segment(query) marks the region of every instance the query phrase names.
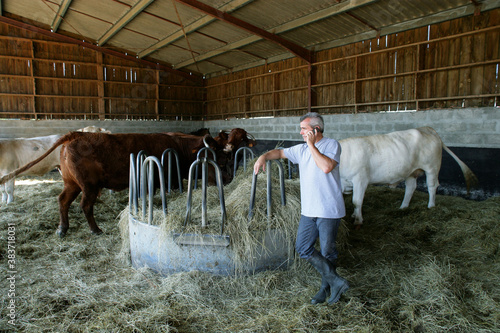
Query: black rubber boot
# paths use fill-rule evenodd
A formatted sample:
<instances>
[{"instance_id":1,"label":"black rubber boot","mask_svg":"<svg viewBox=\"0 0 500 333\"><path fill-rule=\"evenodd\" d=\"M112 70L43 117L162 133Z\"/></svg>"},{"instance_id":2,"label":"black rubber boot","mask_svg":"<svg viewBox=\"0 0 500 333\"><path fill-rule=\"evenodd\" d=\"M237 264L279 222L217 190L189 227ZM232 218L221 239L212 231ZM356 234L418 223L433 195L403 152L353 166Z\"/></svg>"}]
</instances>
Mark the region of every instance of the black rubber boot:
<instances>
[{"instance_id":1,"label":"black rubber boot","mask_svg":"<svg viewBox=\"0 0 500 333\"><path fill-rule=\"evenodd\" d=\"M348 282L344 279L337 275L335 267L329 260L325 258L318 252L314 252L307 260L309 262L316 268L321 275L324 282L329 286L331 294L328 300L328 304L333 304L337 302L340 298L343 293L348 290L349 286ZM313 302L318 295L322 291L321 288L319 293L315 296L311 302ZM325 300L328 293L325 287ZM321 303L316 300L316 304ZM323 282L322 283L322 290L323 288Z\"/></svg>"},{"instance_id":2,"label":"black rubber boot","mask_svg":"<svg viewBox=\"0 0 500 333\"><path fill-rule=\"evenodd\" d=\"M325 302L326 301L326 297L330 294L330 286L323 276L322 278L321 285L321 286L319 290L315 296L311 299L311 304L320 304ZM336 273L336 262L334 261L330 261L332 264L334 268L334 272Z\"/></svg>"},{"instance_id":3,"label":"black rubber boot","mask_svg":"<svg viewBox=\"0 0 500 333\"><path fill-rule=\"evenodd\" d=\"M320 304L325 302L326 298L330 293L330 287L327 281L322 277L321 285L320 289L317 293L311 300L311 304Z\"/></svg>"}]
</instances>

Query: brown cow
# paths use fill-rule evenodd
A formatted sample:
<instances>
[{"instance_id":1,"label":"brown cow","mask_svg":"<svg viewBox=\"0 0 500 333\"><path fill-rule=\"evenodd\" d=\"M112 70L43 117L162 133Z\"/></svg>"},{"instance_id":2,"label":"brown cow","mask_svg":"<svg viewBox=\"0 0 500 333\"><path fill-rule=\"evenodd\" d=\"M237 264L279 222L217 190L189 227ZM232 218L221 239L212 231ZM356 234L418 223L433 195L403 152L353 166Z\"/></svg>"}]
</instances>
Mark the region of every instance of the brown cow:
<instances>
[{"instance_id":1,"label":"brown cow","mask_svg":"<svg viewBox=\"0 0 500 333\"><path fill-rule=\"evenodd\" d=\"M233 151L238 149L240 145L244 142L248 147L252 147L256 145L256 141L254 137L243 129L239 128L235 128L230 131L226 131L222 130L219 132L218 136L214 138L220 146L224 147L224 152L229 153Z\"/></svg>"},{"instance_id":2,"label":"brown cow","mask_svg":"<svg viewBox=\"0 0 500 333\"><path fill-rule=\"evenodd\" d=\"M235 160L235 153L241 146L254 147L257 143L253 135L240 128L235 128L230 131L221 130L218 135L214 138L222 152L218 154L217 158L218 158L217 162L223 173L224 184L229 183L234 178L233 172Z\"/></svg>"},{"instance_id":3,"label":"brown cow","mask_svg":"<svg viewBox=\"0 0 500 333\"><path fill-rule=\"evenodd\" d=\"M42 160L61 145L60 165L64 187L59 197L60 223L57 232L62 238L69 228L68 213L70 205L82 192L81 207L85 215L92 233L97 234L103 233L95 221L93 211L94 205L99 194L103 188L119 191L128 188L129 174L130 154L145 150L149 156L160 157L165 149L172 148L178 153L180 161L180 167L183 172L183 177L187 177L190 164L196 159L197 151L205 146L206 141L212 149L216 149L216 143L210 136L200 137L186 134L178 135L174 133L134 134L114 134L71 132L57 140L54 144L44 155L0 179L1 184L32 167Z\"/></svg>"}]
</instances>

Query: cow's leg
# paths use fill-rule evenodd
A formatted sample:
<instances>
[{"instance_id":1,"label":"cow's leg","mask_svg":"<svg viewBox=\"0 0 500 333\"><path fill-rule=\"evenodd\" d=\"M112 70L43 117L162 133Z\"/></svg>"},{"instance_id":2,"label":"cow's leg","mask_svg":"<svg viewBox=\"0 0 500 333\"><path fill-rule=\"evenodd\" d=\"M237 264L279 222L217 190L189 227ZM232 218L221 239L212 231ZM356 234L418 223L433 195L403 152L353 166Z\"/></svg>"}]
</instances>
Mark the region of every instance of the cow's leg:
<instances>
[{"instance_id":1,"label":"cow's leg","mask_svg":"<svg viewBox=\"0 0 500 333\"><path fill-rule=\"evenodd\" d=\"M399 209L403 209L408 207L412 197L417 185L417 180L415 177L411 176L405 179L405 193L403 201Z\"/></svg>"},{"instance_id":2,"label":"cow's leg","mask_svg":"<svg viewBox=\"0 0 500 333\"><path fill-rule=\"evenodd\" d=\"M7 193L5 187L4 183L3 185L2 183L0 186L0 191L2 194L1 202L7 202Z\"/></svg>"},{"instance_id":3,"label":"cow's leg","mask_svg":"<svg viewBox=\"0 0 500 333\"><path fill-rule=\"evenodd\" d=\"M0 187L2 190L2 202L6 202L8 204L12 202L13 202L14 196L14 191L15 179L12 179L8 181Z\"/></svg>"},{"instance_id":4,"label":"cow's leg","mask_svg":"<svg viewBox=\"0 0 500 333\"><path fill-rule=\"evenodd\" d=\"M101 234L102 230L98 227L95 221L94 214L94 206L97 200L100 191L97 188L96 190L92 189L84 189L82 195L82 199L80 205L85 215L89 225L90 229L93 234Z\"/></svg>"},{"instance_id":5,"label":"cow's leg","mask_svg":"<svg viewBox=\"0 0 500 333\"><path fill-rule=\"evenodd\" d=\"M423 175L424 171L421 169L417 169L405 179L405 193L403 201L399 209L403 209L408 207L414 192L417 186L417 178Z\"/></svg>"},{"instance_id":6,"label":"cow's leg","mask_svg":"<svg viewBox=\"0 0 500 333\"><path fill-rule=\"evenodd\" d=\"M64 187L58 199L59 201L60 219L60 223L58 228L57 233L61 238L64 237L69 227L69 218L68 214L70 205L74 201L81 191L80 187L76 184L72 182L65 181Z\"/></svg>"},{"instance_id":7,"label":"cow's leg","mask_svg":"<svg viewBox=\"0 0 500 333\"><path fill-rule=\"evenodd\" d=\"M361 181L358 179L353 179L353 187L352 202L354 206L354 211L352 215L354 218L354 225L359 226L363 225L362 210L362 206L364 198L365 193L368 185L368 181Z\"/></svg>"},{"instance_id":8,"label":"cow's leg","mask_svg":"<svg viewBox=\"0 0 500 333\"><path fill-rule=\"evenodd\" d=\"M428 208L431 208L435 206L435 202L436 192L439 185L438 176L438 171L436 172L426 172L426 181L428 189L429 197Z\"/></svg>"}]
</instances>

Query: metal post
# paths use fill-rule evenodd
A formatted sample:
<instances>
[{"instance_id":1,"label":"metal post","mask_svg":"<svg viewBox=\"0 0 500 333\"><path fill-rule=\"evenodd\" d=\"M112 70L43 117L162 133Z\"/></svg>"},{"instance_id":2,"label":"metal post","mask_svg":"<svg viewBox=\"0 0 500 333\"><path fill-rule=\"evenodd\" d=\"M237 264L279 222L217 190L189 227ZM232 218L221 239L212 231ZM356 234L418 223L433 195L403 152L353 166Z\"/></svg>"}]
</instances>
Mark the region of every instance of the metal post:
<instances>
[{"instance_id":1,"label":"metal post","mask_svg":"<svg viewBox=\"0 0 500 333\"><path fill-rule=\"evenodd\" d=\"M160 188L162 203L164 217L167 213L165 190L165 183L163 175L164 174L162 165L158 158L154 156L148 156L144 161L141 168L141 179L142 205L142 216L144 220L146 213L146 183L148 187L148 201L149 209L148 220L148 224L151 224L153 217L153 207L154 185L154 164L156 164L159 172ZM149 165L149 170L146 169Z\"/></svg>"}]
</instances>

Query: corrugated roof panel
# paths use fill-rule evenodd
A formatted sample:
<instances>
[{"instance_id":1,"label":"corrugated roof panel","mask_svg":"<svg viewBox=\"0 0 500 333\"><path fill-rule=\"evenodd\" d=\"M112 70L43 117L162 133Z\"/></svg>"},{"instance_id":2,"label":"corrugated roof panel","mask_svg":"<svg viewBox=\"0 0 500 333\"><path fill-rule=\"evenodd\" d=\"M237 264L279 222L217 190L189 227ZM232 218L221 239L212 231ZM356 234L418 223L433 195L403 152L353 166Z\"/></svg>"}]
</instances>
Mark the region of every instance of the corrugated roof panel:
<instances>
[{"instance_id":1,"label":"corrugated roof panel","mask_svg":"<svg viewBox=\"0 0 500 333\"><path fill-rule=\"evenodd\" d=\"M210 59L210 60L217 64L222 64L226 67L231 68L237 66L242 63L254 62L257 61L262 60L262 58L254 56L252 52L247 52L244 50L234 50Z\"/></svg>"},{"instance_id":2,"label":"corrugated roof panel","mask_svg":"<svg viewBox=\"0 0 500 333\"><path fill-rule=\"evenodd\" d=\"M88 0L75 0L71 2L71 4L66 15L74 12L82 14L87 17L93 17L106 22L113 24L130 10L131 5L121 1L120 2L116 1ZM64 20L67 20L67 17L65 16Z\"/></svg>"},{"instance_id":3,"label":"corrugated roof panel","mask_svg":"<svg viewBox=\"0 0 500 333\"><path fill-rule=\"evenodd\" d=\"M261 40L241 48L243 50L263 59L267 59L285 53L291 53L287 49L277 44L271 42L264 39Z\"/></svg>"},{"instance_id":4,"label":"corrugated roof panel","mask_svg":"<svg viewBox=\"0 0 500 333\"><path fill-rule=\"evenodd\" d=\"M171 64L178 63L184 60L188 57L191 57L188 51L182 48L178 47L174 44L175 45L169 45L168 47L162 48L147 56L154 59L159 59L163 61Z\"/></svg>"},{"instance_id":5,"label":"corrugated roof panel","mask_svg":"<svg viewBox=\"0 0 500 333\"><path fill-rule=\"evenodd\" d=\"M155 0L146 8L146 12L150 13L171 21L178 23L180 23L177 14L178 12L183 25L186 26L190 24L204 16L205 14L192 8L170 0Z\"/></svg>"},{"instance_id":6,"label":"corrugated roof panel","mask_svg":"<svg viewBox=\"0 0 500 333\"><path fill-rule=\"evenodd\" d=\"M304 16L329 7L337 3L331 0L290 0L286 1L278 0L258 0L253 2L251 6L247 6L235 13L234 16L261 28L267 30L280 25Z\"/></svg>"},{"instance_id":7,"label":"corrugated roof panel","mask_svg":"<svg viewBox=\"0 0 500 333\"><path fill-rule=\"evenodd\" d=\"M229 23L218 20L215 21L203 27L198 30L199 32L213 37L224 41L228 43L231 43L236 41L253 35L247 31L237 27Z\"/></svg>"},{"instance_id":8,"label":"corrugated roof panel","mask_svg":"<svg viewBox=\"0 0 500 333\"><path fill-rule=\"evenodd\" d=\"M15 14L40 23L50 26L58 10L61 0L53 2L42 1L24 0L11 0L7 1L3 0L2 3L2 11Z\"/></svg>"},{"instance_id":9,"label":"corrugated roof panel","mask_svg":"<svg viewBox=\"0 0 500 333\"><path fill-rule=\"evenodd\" d=\"M121 49L130 51L133 56L143 50L144 45L150 45L158 40L135 32L127 29L122 29L109 41L105 45L105 47L113 46Z\"/></svg>"},{"instance_id":10,"label":"corrugated roof panel","mask_svg":"<svg viewBox=\"0 0 500 333\"><path fill-rule=\"evenodd\" d=\"M173 33L180 29L178 24L176 23L160 17L146 13L142 13L127 24L126 28L155 38L158 40L160 40Z\"/></svg>"},{"instance_id":11,"label":"corrugated roof panel","mask_svg":"<svg viewBox=\"0 0 500 333\"><path fill-rule=\"evenodd\" d=\"M364 25L360 22L345 14L341 14L295 29L281 34L281 36L295 43L303 46L307 48L311 48L318 44L327 42L333 39L337 39L371 30L368 26Z\"/></svg>"},{"instance_id":12,"label":"corrugated roof panel","mask_svg":"<svg viewBox=\"0 0 500 333\"><path fill-rule=\"evenodd\" d=\"M222 41L214 39L202 34L195 33L187 35L187 40L183 37L176 41L175 44L189 50L195 51L197 54L205 53L208 51L222 47L228 45Z\"/></svg>"},{"instance_id":13,"label":"corrugated roof panel","mask_svg":"<svg viewBox=\"0 0 500 333\"><path fill-rule=\"evenodd\" d=\"M470 0L442 0L438 1L432 0L420 0L416 2L412 0L404 0L396 2L392 0L381 0L371 5L355 9L351 13L363 20L378 28L380 28L410 20L423 17L446 10L472 4Z\"/></svg>"},{"instance_id":14,"label":"corrugated roof panel","mask_svg":"<svg viewBox=\"0 0 500 333\"><path fill-rule=\"evenodd\" d=\"M78 35L85 36L81 39L92 40L97 41L112 25L108 22L95 18L91 17L75 11L71 11L65 15L65 19L61 23L58 31L65 31L73 33Z\"/></svg>"}]
</instances>

